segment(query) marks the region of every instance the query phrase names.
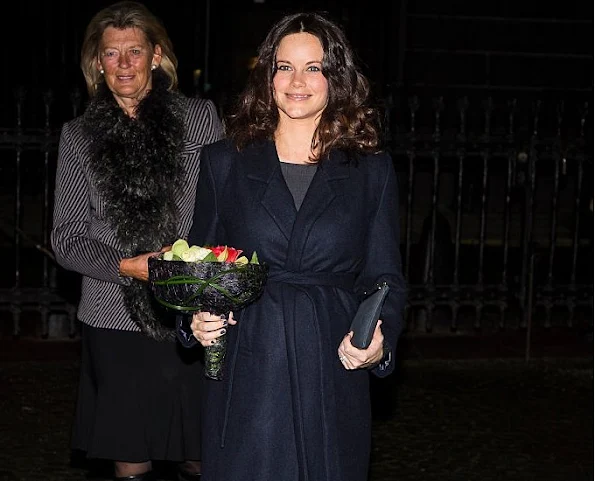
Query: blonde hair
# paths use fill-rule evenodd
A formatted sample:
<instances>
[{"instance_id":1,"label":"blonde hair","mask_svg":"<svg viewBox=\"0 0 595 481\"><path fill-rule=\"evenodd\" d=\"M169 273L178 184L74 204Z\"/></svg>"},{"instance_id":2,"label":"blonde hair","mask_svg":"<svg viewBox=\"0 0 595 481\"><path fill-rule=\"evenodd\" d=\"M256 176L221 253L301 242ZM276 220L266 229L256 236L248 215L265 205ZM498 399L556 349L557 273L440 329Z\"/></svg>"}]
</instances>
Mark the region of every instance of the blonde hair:
<instances>
[{"instance_id":1,"label":"blonde hair","mask_svg":"<svg viewBox=\"0 0 595 481\"><path fill-rule=\"evenodd\" d=\"M97 61L102 35L109 26L119 29L130 28L136 28L143 32L153 48L159 44L161 48L161 62L158 68L162 69L169 80L168 90L177 89L178 85L177 67L178 61L174 53L172 43L162 22L146 6L139 2L127 0L115 3L103 9L96 14L89 23L86 29L82 46L80 66L84 76L89 96L93 97L97 92L98 86L105 81L97 68Z\"/></svg>"}]
</instances>

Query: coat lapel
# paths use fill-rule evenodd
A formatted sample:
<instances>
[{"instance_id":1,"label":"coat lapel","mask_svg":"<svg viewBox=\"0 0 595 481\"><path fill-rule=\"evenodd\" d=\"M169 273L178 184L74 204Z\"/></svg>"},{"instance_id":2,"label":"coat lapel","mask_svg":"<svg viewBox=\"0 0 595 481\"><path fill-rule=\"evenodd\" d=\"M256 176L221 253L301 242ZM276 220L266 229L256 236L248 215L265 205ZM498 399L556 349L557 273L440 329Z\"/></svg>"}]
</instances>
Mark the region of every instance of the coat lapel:
<instances>
[{"instance_id":1,"label":"coat lapel","mask_svg":"<svg viewBox=\"0 0 595 481\"><path fill-rule=\"evenodd\" d=\"M306 242L311 230L328 208L337 198L343 195L343 181L349 178L349 167L343 154L339 152L332 152L330 158L319 166L297 215L293 230L293 235L289 248L288 259L300 262Z\"/></svg>"},{"instance_id":2,"label":"coat lapel","mask_svg":"<svg viewBox=\"0 0 595 481\"><path fill-rule=\"evenodd\" d=\"M349 167L343 154L339 152L333 152L328 160L319 166L305 197L299 212L296 211L294 201L285 181L279 165L279 160L273 142L264 142L250 147L244 152L245 157L243 161L246 171L246 178L256 183L255 188L259 190L258 197L263 207L272 218L289 243L288 259L294 259L297 263L301 257L303 247L311 229L337 196L342 195L343 189L343 180L349 178Z\"/></svg>"},{"instance_id":3,"label":"coat lapel","mask_svg":"<svg viewBox=\"0 0 595 481\"><path fill-rule=\"evenodd\" d=\"M273 219L287 240L290 240L297 212L290 192L283 177L273 142L266 142L247 148L245 161L246 177L250 180L260 184L259 191L260 201L264 208Z\"/></svg>"}]
</instances>

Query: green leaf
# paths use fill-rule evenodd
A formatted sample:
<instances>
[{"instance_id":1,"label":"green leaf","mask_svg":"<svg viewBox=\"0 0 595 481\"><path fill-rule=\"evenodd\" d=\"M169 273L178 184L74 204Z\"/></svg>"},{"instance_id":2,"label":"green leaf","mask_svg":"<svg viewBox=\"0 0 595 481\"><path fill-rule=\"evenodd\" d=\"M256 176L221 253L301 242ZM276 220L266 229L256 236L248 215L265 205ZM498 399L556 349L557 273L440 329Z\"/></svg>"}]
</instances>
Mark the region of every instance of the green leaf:
<instances>
[{"instance_id":1,"label":"green leaf","mask_svg":"<svg viewBox=\"0 0 595 481\"><path fill-rule=\"evenodd\" d=\"M201 262L218 262L217 256L212 252L211 252L205 256L202 260Z\"/></svg>"},{"instance_id":2,"label":"green leaf","mask_svg":"<svg viewBox=\"0 0 595 481\"><path fill-rule=\"evenodd\" d=\"M253 264L259 264L259 261L257 256L256 251L254 251L251 258L250 263Z\"/></svg>"}]
</instances>

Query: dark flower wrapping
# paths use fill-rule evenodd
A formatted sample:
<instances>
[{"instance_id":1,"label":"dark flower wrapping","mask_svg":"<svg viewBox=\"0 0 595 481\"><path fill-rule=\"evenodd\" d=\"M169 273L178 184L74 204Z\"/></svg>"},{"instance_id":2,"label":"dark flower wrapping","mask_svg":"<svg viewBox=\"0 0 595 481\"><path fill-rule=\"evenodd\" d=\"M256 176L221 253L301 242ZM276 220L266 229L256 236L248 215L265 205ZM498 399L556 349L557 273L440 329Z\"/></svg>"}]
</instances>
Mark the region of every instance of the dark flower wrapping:
<instances>
[{"instance_id":1,"label":"dark flower wrapping","mask_svg":"<svg viewBox=\"0 0 595 481\"><path fill-rule=\"evenodd\" d=\"M233 310L243 307L257 298L261 293L267 278L268 268L265 264L241 264L222 262L200 262L166 261L157 258L149 258L149 281L154 295L158 302L172 309L183 312L189 312L201 310L217 314L226 314Z\"/></svg>"},{"instance_id":2,"label":"dark flower wrapping","mask_svg":"<svg viewBox=\"0 0 595 481\"><path fill-rule=\"evenodd\" d=\"M205 262L165 261L160 256L148 259L150 286L157 301L168 308L178 312L206 311L226 317L230 311L239 309L256 300L261 294L267 279L268 266L264 264L242 264L231 262ZM213 346L205 347L205 375L212 379L220 379L225 356L226 344L225 336L221 336Z\"/></svg>"}]
</instances>

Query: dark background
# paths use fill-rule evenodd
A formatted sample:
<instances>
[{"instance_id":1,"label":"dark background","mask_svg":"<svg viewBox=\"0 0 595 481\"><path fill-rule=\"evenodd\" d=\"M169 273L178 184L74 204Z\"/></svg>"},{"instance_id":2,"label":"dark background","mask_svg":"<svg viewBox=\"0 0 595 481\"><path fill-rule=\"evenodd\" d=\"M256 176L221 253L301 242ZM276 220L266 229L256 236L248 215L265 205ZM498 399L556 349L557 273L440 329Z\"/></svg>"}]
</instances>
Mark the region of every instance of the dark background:
<instances>
[{"instance_id":1,"label":"dark background","mask_svg":"<svg viewBox=\"0 0 595 481\"><path fill-rule=\"evenodd\" d=\"M323 10L344 26L379 100L399 90L446 94L458 92L515 96L554 96L593 95L593 2L575 0L560 2L505 0L499 2L419 0L412 1L340 0L297 1L283 0L168 0L145 0L145 4L166 24L179 59L180 88L187 94L211 97L223 104L241 88L248 72L248 65L269 27L283 14L299 10ZM24 88L29 102L36 103L51 89L53 99L66 110L56 122L72 116L66 99L75 87L86 97L84 81L78 65L83 32L93 14L113 1L33 0L13 3L14 14L3 13L2 114L0 125L8 127L15 122L14 95L17 88ZM202 74L197 78L194 72L199 69Z\"/></svg>"},{"instance_id":2,"label":"dark background","mask_svg":"<svg viewBox=\"0 0 595 481\"><path fill-rule=\"evenodd\" d=\"M463 147L476 151L490 125L488 140L497 149L525 153L538 142L536 183L532 188L528 163L520 161L510 170L507 164L508 151L489 157L488 209L487 241L497 241L482 252L485 274L478 282L478 241L484 177L483 158L477 153L466 156L462 191L463 221L460 280L473 284L470 297L480 299L473 306L467 302L459 312L461 330L472 325L471 317L483 314L476 306L491 303L500 295L516 316L516 299L526 292L519 288L525 278L525 251L511 249L509 265L504 270L497 242L502 239L502 213L498 211L508 173L513 174L511 231L513 246L521 245L524 221L534 222L534 238L542 249L530 281L535 286L536 318L544 322L554 301L558 320L567 324L567 307L574 309L575 301L590 308L587 322L592 336L593 222L592 197L593 2L574 0L552 3L524 0L479 1L465 0L329 0L307 1L271 0L145 0L146 5L165 22L178 56L180 85L184 94L211 97L223 108L244 84L250 62L269 27L283 14L299 10L324 10L343 25L370 80L378 102L387 107L387 139L403 182L402 205L412 212L403 232L412 246L407 265L418 301L429 302L435 294L420 283L425 275L426 221L435 199L449 216L451 229L445 240L454 236L458 157L447 143L465 127L468 139ZM84 29L94 14L112 0L24 0L4 5L0 35L2 50L0 91L0 243L10 260L0 267L0 320L1 336L19 330L44 335L39 319L20 315L22 305L42 313L46 299L36 291L12 291L12 286L59 286L60 295L72 308L78 301L78 276L53 267L41 247L48 249L57 143L62 123L82 112L87 93L79 66L80 48ZM453 272L449 259L453 243L435 244L448 255L437 255L434 282L450 282ZM556 238L552 241L551 221L555 186L560 182ZM554 180L556 155L562 150L568 157L568 172ZM440 154L440 192L433 198L434 153ZM570 278L574 235L579 241L578 278ZM484 290L484 283L498 283L505 270L508 292ZM557 242L553 278L548 277L549 245ZM409 134L415 131L418 152L410 168ZM534 186L534 210L524 208ZM414 115L410 97L417 94L419 106ZM58 323L58 333L50 332L49 337L66 335ZM580 215L580 228L575 230L575 209ZM194 73L198 68L202 72L196 83ZM469 108L459 106L467 97Z\"/></svg>"},{"instance_id":3,"label":"dark background","mask_svg":"<svg viewBox=\"0 0 595 481\"><path fill-rule=\"evenodd\" d=\"M268 29L281 15L299 10L322 10L342 24L372 84L377 101L386 107L393 140L411 129L410 95L419 95L419 108L415 117L416 133L432 135L436 124L453 132L460 128L459 99L464 96L470 101L466 121L469 132L482 133L486 115L486 97L492 97L496 107L491 115L493 135L509 132L510 98L519 100L515 121L514 149L525 150L538 118L540 135L576 138L584 126L588 142L585 184L580 205L587 219L581 223L582 236L592 240L592 211L588 208L592 190L593 2L574 0L550 3L530 0L503 0L496 2L469 0L319 0L315 1L263 0L145 0L145 4L165 22L179 60L180 87L184 93L212 98L222 110L244 85L249 65ZM87 92L79 66L81 41L87 24L98 10L110 4L112 0L24 0L4 6L0 34L2 53L0 85L0 193L6 195L0 203L0 242L20 252L14 236L14 225L19 225L27 236L22 246L48 245L48 228L51 223L51 194L58 136L63 122L82 112ZM421 224L432 200L430 173L433 159L416 157L416 169L424 172L416 181L412 229L414 245L424 236ZM547 162L540 162L546 188L539 191L535 206L540 207L535 237L549 243L549 225L541 219L549 219L552 181ZM464 203L469 210L480 207L482 174L480 159L471 157L466 168ZM456 167L451 168L442 184L445 202L453 202ZM400 169L407 169L408 156L401 144L394 158ZM559 100L565 101L564 136L559 136ZM524 166L518 172L518 195L512 199L522 205ZM23 254L14 264L43 265L38 258ZM503 179L505 164L496 159L490 173ZM561 181L572 197L572 168ZM476 253L470 249L470 272L475 276ZM9 284L16 275L12 263L7 263ZM572 217L559 220L573 232ZM544 101L540 113L534 108L536 100ZM473 237L478 230L471 224L469 235ZM501 276L500 268L492 269L497 279ZM443 96L445 108L435 102ZM565 200L574 206L575 199L567 196ZM585 272L592 284L592 269ZM195 82L195 70L203 72ZM41 280L36 270L35 284ZM588 246L592 260L592 243Z\"/></svg>"}]
</instances>

